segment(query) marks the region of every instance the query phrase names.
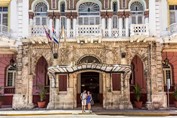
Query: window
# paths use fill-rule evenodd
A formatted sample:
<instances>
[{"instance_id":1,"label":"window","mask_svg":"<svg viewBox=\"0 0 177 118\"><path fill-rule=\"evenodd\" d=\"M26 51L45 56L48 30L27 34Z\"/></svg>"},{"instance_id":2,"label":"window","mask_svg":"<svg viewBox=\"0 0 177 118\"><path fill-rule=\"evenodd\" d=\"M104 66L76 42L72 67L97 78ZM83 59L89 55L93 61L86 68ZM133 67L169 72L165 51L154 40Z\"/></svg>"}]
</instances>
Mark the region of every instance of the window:
<instances>
[{"instance_id":1,"label":"window","mask_svg":"<svg viewBox=\"0 0 177 118\"><path fill-rule=\"evenodd\" d=\"M35 7L35 25L47 25L47 5L45 3L41 2L39 2Z\"/></svg>"},{"instance_id":2,"label":"window","mask_svg":"<svg viewBox=\"0 0 177 118\"><path fill-rule=\"evenodd\" d=\"M0 7L0 25L8 26L8 8L6 7ZM1 29L0 29L1 32L3 30Z\"/></svg>"},{"instance_id":3,"label":"window","mask_svg":"<svg viewBox=\"0 0 177 118\"><path fill-rule=\"evenodd\" d=\"M14 83L16 75L16 66L10 66L7 68L6 81L6 86L10 86L13 87L14 85Z\"/></svg>"},{"instance_id":4,"label":"window","mask_svg":"<svg viewBox=\"0 0 177 118\"><path fill-rule=\"evenodd\" d=\"M52 9L56 9L56 0L51 0Z\"/></svg>"},{"instance_id":5,"label":"window","mask_svg":"<svg viewBox=\"0 0 177 118\"><path fill-rule=\"evenodd\" d=\"M79 7L79 13L78 24L81 25L99 25L100 23L100 8L98 4L90 2L85 2L87 3L82 3Z\"/></svg>"},{"instance_id":6,"label":"window","mask_svg":"<svg viewBox=\"0 0 177 118\"><path fill-rule=\"evenodd\" d=\"M167 84L167 79L171 78L170 79L170 85L173 85L172 70L172 69L170 65L167 65L167 66L163 64L163 69L164 83L165 87Z\"/></svg>"},{"instance_id":7,"label":"window","mask_svg":"<svg viewBox=\"0 0 177 118\"><path fill-rule=\"evenodd\" d=\"M144 17L144 8L142 4L140 2L136 1L137 2L133 2L130 7L131 13L131 23L134 24L140 24L144 23L144 19L143 21Z\"/></svg>"},{"instance_id":8,"label":"window","mask_svg":"<svg viewBox=\"0 0 177 118\"><path fill-rule=\"evenodd\" d=\"M112 87L113 91L120 91L121 89L121 74L114 73L113 75L112 73Z\"/></svg>"},{"instance_id":9,"label":"window","mask_svg":"<svg viewBox=\"0 0 177 118\"><path fill-rule=\"evenodd\" d=\"M65 3L63 2L61 2L60 7L60 12L65 12Z\"/></svg>"},{"instance_id":10,"label":"window","mask_svg":"<svg viewBox=\"0 0 177 118\"><path fill-rule=\"evenodd\" d=\"M117 6L118 8L117 3L117 2L113 2L113 12L117 12Z\"/></svg>"},{"instance_id":11,"label":"window","mask_svg":"<svg viewBox=\"0 0 177 118\"><path fill-rule=\"evenodd\" d=\"M113 24L113 28L118 28L118 20L117 16L113 16L113 20L111 21L113 21L112 26Z\"/></svg>"},{"instance_id":12,"label":"window","mask_svg":"<svg viewBox=\"0 0 177 118\"><path fill-rule=\"evenodd\" d=\"M170 14L170 24L177 23L177 5L171 5L169 6Z\"/></svg>"},{"instance_id":13,"label":"window","mask_svg":"<svg viewBox=\"0 0 177 118\"><path fill-rule=\"evenodd\" d=\"M67 91L67 75L59 75L59 91Z\"/></svg>"}]
</instances>

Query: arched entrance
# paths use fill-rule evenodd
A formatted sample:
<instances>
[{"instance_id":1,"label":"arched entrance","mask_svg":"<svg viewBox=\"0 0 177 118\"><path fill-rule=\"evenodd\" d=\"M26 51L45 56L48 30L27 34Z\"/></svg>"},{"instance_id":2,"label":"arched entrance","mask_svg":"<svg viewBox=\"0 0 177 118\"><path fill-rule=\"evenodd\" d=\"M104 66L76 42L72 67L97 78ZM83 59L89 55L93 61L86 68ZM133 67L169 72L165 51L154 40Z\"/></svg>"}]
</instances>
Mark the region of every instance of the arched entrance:
<instances>
[{"instance_id":1,"label":"arched entrance","mask_svg":"<svg viewBox=\"0 0 177 118\"><path fill-rule=\"evenodd\" d=\"M45 87L45 88L47 91L46 98L45 100L48 104L49 100L49 84L50 86L49 78L47 74L47 70L48 66L46 59L42 56L38 61L36 65L36 68L35 73L36 71L35 79L33 79L33 102L35 106L37 106L37 102L40 101L39 94L40 90L39 87L42 86L40 87Z\"/></svg>"},{"instance_id":2,"label":"arched entrance","mask_svg":"<svg viewBox=\"0 0 177 118\"><path fill-rule=\"evenodd\" d=\"M90 72L91 71L87 72L83 72L79 74L77 83L78 87L77 105L77 106L81 106L80 94L85 90L88 91L90 91L92 95L95 105L99 106L102 105L103 98L102 95L103 95L102 92L102 85L101 74L98 72L92 72L94 71Z\"/></svg>"},{"instance_id":3,"label":"arched entrance","mask_svg":"<svg viewBox=\"0 0 177 118\"><path fill-rule=\"evenodd\" d=\"M130 98L133 105L135 100L136 100L135 97L133 90L134 92L134 85L138 84L140 86L142 95L141 94L141 99L139 100L143 101L144 106L147 100L147 90L146 83L146 79L144 75L144 72L143 63L140 58L136 55L132 60L131 65L132 69L132 73L130 79Z\"/></svg>"}]
</instances>

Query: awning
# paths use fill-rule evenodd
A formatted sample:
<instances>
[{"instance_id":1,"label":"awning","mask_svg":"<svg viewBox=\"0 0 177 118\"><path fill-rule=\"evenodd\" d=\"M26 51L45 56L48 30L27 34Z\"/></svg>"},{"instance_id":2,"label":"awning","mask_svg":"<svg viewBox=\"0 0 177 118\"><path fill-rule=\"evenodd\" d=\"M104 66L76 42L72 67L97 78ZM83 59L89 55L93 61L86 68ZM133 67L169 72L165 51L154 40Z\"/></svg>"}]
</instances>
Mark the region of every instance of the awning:
<instances>
[{"instance_id":1,"label":"awning","mask_svg":"<svg viewBox=\"0 0 177 118\"><path fill-rule=\"evenodd\" d=\"M168 4L171 5L177 5L177 0L168 0Z\"/></svg>"},{"instance_id":2,"label":"awning","mask_svg":"<svg viewBox=\"0 0 177 118\"><path fill-rule=\"evenodd\" d=\"M83 63L79 65L71 66L60 65L49 67L48 70L49 72L57 74L62 73L73 73L77 71L89 70L93 70L102 71L108 73L127 73L131 71L131 67L128 65L119 65L121 64L115 65L106 64L94 63Z\"/></svg>"},{"instance_id":3,"label":"awning","mask_svg":"<svg viewBox=\"0 0 177 118\"><path fill-rule=\"evenodd\" d=\"M9 4L11 0L0 0L0 6L3 7L7 7Z\"/></svg>"}]
</instances>

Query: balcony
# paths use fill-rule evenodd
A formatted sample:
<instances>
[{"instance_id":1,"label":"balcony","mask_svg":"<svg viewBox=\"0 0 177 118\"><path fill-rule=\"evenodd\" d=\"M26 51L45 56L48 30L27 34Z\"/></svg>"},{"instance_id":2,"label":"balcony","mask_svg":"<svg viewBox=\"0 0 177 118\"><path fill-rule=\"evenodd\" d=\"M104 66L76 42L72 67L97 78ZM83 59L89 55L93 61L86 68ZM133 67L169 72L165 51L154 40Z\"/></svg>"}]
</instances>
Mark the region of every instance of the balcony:
<instances>
[{"instance_id":1,"label":"balcony","mask_svg":"<svg viewBox=\"0 0 177 118\"><path fill-rule=\"evenodd\" d=\"M38 25L34 25L30 27L31 35L32 36L45 36L46 35L45 32L44 28L45 26L46 30L48 29L47 26Z\"/></svg>"},{"instance_id":2,"label":"balcony","mask_svg":"<svg viewBox=\"0 0 177 118\"><path fill-rule=\"evenodd\" d=\"M4 94L14 94L15 92L15 88L13 87L5 87L4 90Z\"/></svg>"},{"instance_id":3,"label":"balcony","mask_svg":"<svg viewBox=\"0 0 177 118\"><path fill-rule=\"evenodd\" d=\"M170 35L174 35L177 34L177 23L175 23L171 24L168 28L168 32L169 30Z\"/></svg>"},{"instance_id":4,"label":"balcony","mask_svg":"<svg viewBox=\"0 0 177 118\"><path fill-rule=\"evenodd\" d=\"M78 36L101 36L101 26L99 25L81 25L79 26L78 24L77 29L78 33L77 31Z\"/></svg>"},{"instance_id":5,"label":"balcony","mask_svg":"<svg viewBox=\"0 0 177 118\"><path fill-rule=\"evenodd\" d=\"M149 29L147 24L131 24L130 29L130 36L139 35L144 35L149 36Z\"/></svg>"},{"instance_id":6,"label":"balcony","mask_svg":"<svg viewBox=\"0 0 177 118\"><path fill-rule=\"evenodd\" d=\"M11 34L8 30L8 27L4 25L0 25L0 36L4 36L9 37L11 36Z\"/></svg>"}]
</instances>

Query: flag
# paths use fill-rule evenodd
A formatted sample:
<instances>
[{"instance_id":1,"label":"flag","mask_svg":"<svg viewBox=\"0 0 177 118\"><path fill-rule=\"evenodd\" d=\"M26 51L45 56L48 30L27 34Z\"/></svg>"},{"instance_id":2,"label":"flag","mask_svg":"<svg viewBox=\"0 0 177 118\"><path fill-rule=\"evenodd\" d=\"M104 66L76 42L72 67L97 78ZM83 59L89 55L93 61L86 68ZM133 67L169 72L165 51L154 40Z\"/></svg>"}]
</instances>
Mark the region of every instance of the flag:
<instances>
[{"instance_id":1,"label":"flag","mask_svg":"<svg viewBox=\"0 0 177 118\"><path fill-rule=\"evenodd\" d=\"M52 27L53 36L52 37L54 42L58 44L59 44L59 42L56 36L56 33L54 27Z\"/></svg>"},{"instance_id":2,"label":"flag","mask_svg":"<svg viewBox=\"0 0 177 118\"><path fill-rule=\"evenodd\" d=\"M44 28L47 39L52 40L52 38L51 38L49 33L47 31L43 25L43 29Z\"/></svg>"}]
</instances>

